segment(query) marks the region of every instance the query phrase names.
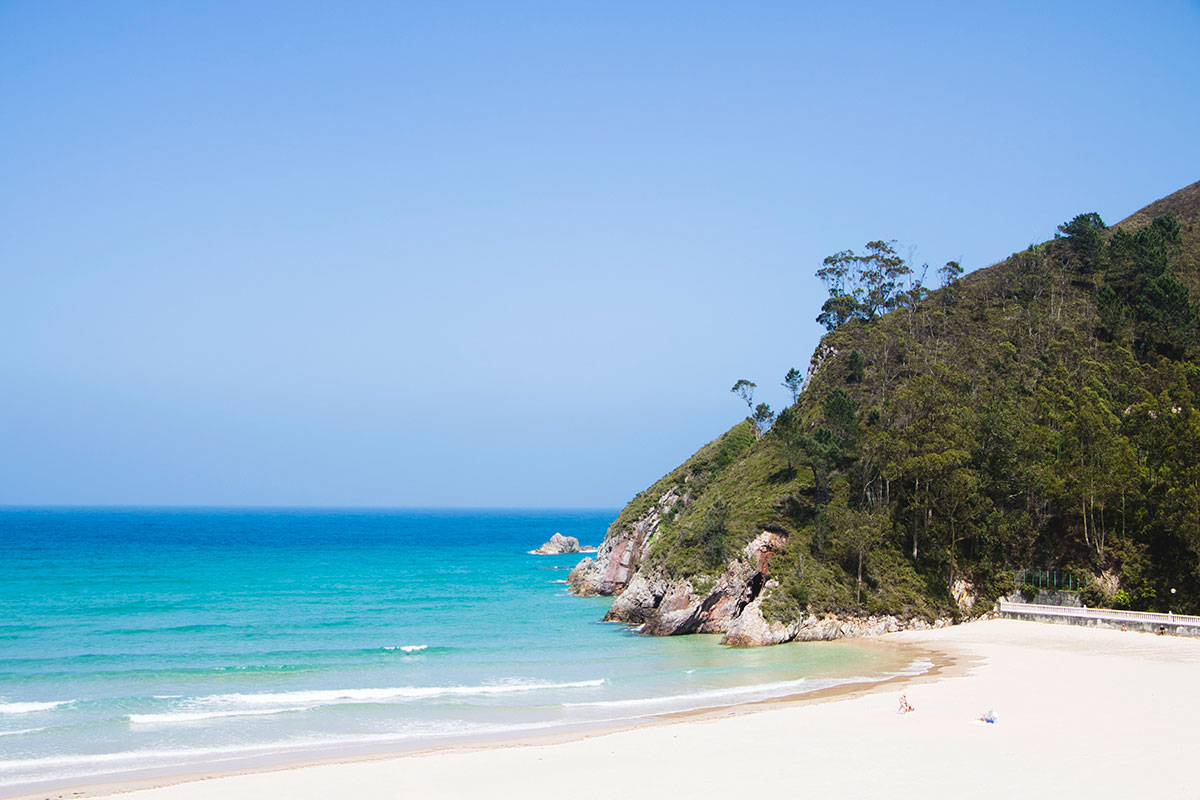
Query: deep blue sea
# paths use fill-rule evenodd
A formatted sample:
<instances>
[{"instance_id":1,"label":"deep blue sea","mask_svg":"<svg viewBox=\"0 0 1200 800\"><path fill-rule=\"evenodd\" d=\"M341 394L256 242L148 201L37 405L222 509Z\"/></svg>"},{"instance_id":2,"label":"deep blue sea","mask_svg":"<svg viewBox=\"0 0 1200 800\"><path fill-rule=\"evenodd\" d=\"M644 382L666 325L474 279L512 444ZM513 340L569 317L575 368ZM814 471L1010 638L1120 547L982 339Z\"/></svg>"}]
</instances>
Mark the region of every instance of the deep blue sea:
<instances>
[{"instance_id":1,"label":"deep blue sea","mask_svg":"<svg viewBox=\"0 0 1200 800\"><path fill-rule=\"evenodd\" d=\"M800 644L749 650L723 649L711 635L652 639L600 620L610 601L568 595L565 577L580 556L536 556L528 553L557 531L597 546L616 511L110 510L0 509L0 796L80 783L356 753L380 752L581 726L598 726L663 712L708 707L814 690L857 676L878 676L916 668L888 649L842 643Z\"/></svg>"}]
</instances>

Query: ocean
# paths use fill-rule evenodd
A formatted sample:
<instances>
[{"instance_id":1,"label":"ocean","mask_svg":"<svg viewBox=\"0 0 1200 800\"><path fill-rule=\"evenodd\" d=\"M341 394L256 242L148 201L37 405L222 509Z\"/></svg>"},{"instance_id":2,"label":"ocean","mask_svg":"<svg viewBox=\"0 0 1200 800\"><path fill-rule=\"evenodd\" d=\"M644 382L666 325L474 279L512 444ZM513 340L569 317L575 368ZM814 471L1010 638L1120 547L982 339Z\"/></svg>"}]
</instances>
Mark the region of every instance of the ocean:
<instances>
[{"instance_id":1,"label":"ocean","mask_svg":"<svg viewBox=\"0 0 1200 800\"><path fill-rule=\"evenodd\" d=\"M205 769L229 769L308 758L384 752L566 729L617 724L646 716L808 692L860 677L880 678L925 667L889 649L834 642L742 650L721 647L714 636L653 638L601 620L610 600L569 596L564 578L581 556L536 556L528 553L557 531L597 546L616 511L441 511L137 509L0 509L0 795Z\"/></svg>"}]
</instances>

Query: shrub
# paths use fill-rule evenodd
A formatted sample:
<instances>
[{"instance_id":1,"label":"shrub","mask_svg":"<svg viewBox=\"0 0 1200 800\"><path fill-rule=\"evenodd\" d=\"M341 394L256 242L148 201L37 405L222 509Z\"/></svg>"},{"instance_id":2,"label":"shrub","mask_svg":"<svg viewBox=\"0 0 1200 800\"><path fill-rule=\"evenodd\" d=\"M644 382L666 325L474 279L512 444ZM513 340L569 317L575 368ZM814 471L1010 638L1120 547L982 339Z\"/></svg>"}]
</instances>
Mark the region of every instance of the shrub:
<instances>
[{"instance_id":1,"label":"shrub","mask_svg":"<svg viewBox=\"0 0 1200 800\"><path fill-rule=\"evenodd\" d=\"M1080 599L1083 604L1090 607L1101 607L1105 605L1107 601L1104 593L1096 581L1091 581L1080 592Z\"/></svg>"}]
</instances>

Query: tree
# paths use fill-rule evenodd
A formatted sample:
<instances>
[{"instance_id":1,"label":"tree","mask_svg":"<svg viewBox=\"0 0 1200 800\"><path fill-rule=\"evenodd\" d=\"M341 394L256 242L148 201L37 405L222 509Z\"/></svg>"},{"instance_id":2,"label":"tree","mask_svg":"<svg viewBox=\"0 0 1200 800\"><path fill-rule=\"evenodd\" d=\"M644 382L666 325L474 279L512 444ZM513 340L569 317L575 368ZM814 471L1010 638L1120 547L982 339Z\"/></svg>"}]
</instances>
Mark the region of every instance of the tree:
<instances>
[{"instance_id":1,"label":"tree","mask_svg":"<svg viewBox=\"0 0 1200 800\"><path fill-rule=\"evenodd\" d=\"M848 358L848 368L849 372L847 380L850 382L862 382L865 370L863 356L859 350L853 349Z\"/></svg>"},{"instance_id":2,"label":"tree","mask_svg":"<svg viewBox=\"0 0 1200 800\"><path fill-rule=\"evenodd\" d=\"M785 407L777 416L772 429L775 435L782 444L787 457L788 470L792 470L792 456L799 449L804 435L799 414L794 406Z\"/></svg>"},{"instance_id":3,"label":"tree","mask_svg":"<svg viewBox=\"0 0 1200 800\"><path fill-rule=\"evenodd\" d=\"M753 396L756 388L756 384L746 379L739 379L733 386L730 391L738 396L747 404L748 408L753 409Z\"/></svg>"},{"instance_id":4,"label":"tree","mask_svg":"<svg viewBox=\"0 0 1200 800\"><path fill-rule=\"evenodd\" d=\"M791 395L793 404L797 403L803 386L804 376L794 367L787 372L781 385L788 389Z\"/></svg>"},{"instance_id":5,"label":"tree","mask_svg":"<svg viewBox=\"0 0 1200 800\"><path fill-rule=\"evenodd\" d=\"M937 271L941 279L943 288L949 287L956 283L956 282L963 273L963 269L958 261L949 261Z\"/></svg>"},{"instance_id":6,"label":"tree","mask_svg":"<svg viewBox=\"0 0 1200 800\"><path fill-rule=\"evenodd\" d=\"M761 438L764 431L762 425L763 421L769 426L773 416L767 404L760 404L756 409L753 403L754 390L756 389L756 384L746 379L739 379L733 386L730 391L740 397L746 404L751 413L747 417L756 439Z\"/></svg>"},{"instance_id":7,"label":"tree","mask_svg":"<svg viewBox=\"0 0 1200 800\"><path fill-rule=\"evenodd\" d=\"M834 435L828 428L820 427L812 435L802 434L796 435L800 449L813 473L815 500L818 506L827 502L829 494L829 476L833 469L843 456L843 452Z\"/></svg>"},{"instance_id":8,"label":"tree","mask_svg":"<svg viewBox=\"0 0 1200 800\"><path fill-rule=\"evenodd\" d=\"M824 258L822 268L815 273L827 286L830 295L816 320L831 331L854 318L869 322L903 304L911 291L911 287L902 286L899 279L912 273L905 260L896 253L893 241L876 240L867 243L865 252L862 256L849 249Z\"/></svg>"},{"instance_id":9,"label":"tree","mask_svg":"<svg viewBox=\"0 0 1200 800\"><path fill-rule=\"evenodd\" d=\"M859 259L859 275L863 290L860 302L862 317L869 321L900 306L903 292L899 282L901 277L911 274L911 270L903 258L895 252L895 240L887 242L874 240L866 245L867 253Z\"/></svg>"},{"instance_id":10,"label":"tree","mask_svg":"<svg viewBox=\"0 0 1200 800\"><path fill-rule=\"evenodd\" d=\"M1116 340L1122 338L1128 326L1128 317L1129 311L1125 302L1112 287L1105 285L1097 295L1097 310L1103 325L1110 339Z\"/></svg>"},{"instance_id":11,"label":"tree","mask_svg":"<svg viewBox=\"0 0 1200 800\"><path fill-rule=\"evenodd\" d=\"M775 416L767 403L760 403L753 409L752 421L752 425L755 431L756 438L760 438L771 425L775 418Z\"/></svg>"},{"instance_id":12,"label":"tree","mask_svg":"<svg viewBox=\"0 0 1200 800\"><path fill-rule=\"evenodd\" d=\"M1148 225L1132 233L1122 230L1115 230L1108 245L1106 284L1097 297L1098 310L1105 326L1115 338L1119 336L1125 322L1131 319L1140 351L1155 350L1172 358L1179 358L1196 340L1200 325L1200 317L1191 302L1187 286L1177 278L1169 262L1181 243L1179 222L1170 216L1158 216Z\"/></svg>"},{"instance_id":13,"label":"tree","mask_svg":"<svg viewBox=\"0 0 1200 800\"><path fill-rule=\"evenodd\" d=\"M1147 282L1137 301L1136 310L1144 337L1157 344L1161 352L1176 358L1180 357L1187 346L1195 341L1198 321L1196 311L1190 302L1189 290L1169 269Z\"/></svg>"},{"instance_id":14,"label":"tree","mask_svg":"<svg viewBox=\"0 0 1200 800\"><path fill-rule=\"evenodd\" d=\"M828 331L834 330L857 316L859 306L854 296L850 294L833 294L831 288L831 297L822 305L821 314L816 318L817 322L825 326Z\"/></svg>"},{"instance_id":15,"label":"tree","mask_svg":"<svg viewBox=\"0 0 1200 800\"><path fill-rule=\"evenodd\" d=\"M888 523L888 516L883 513L874 513L848 507L844 497L839 496L826 508L826 521L831 527L835 542L856 560L856 586L855 603L861 603L861 593L863 578L863 568L869 554L873 550L882 542Z\"/></svg>"},{"instance_id":16,"label":"tree","mask_svg":"<svg viewBox=\"0 0 1200 800\"><path fill-rule=\"evenodd\" d=\"M857 404L847 392L839 387L834 389L827 395L824 406L825 418L832 432L838 439L839 445L845 447L852 441L857 427Z\"/></svg>"},{"instance_id":17,"label":"tree","mask_svg":"<svg viewBox=\"0 0 1200 800\"><path fill-rule=\"evenodd\" d=\"M1078 215L1070 221L1058 226L1060 234L1056 234L1056 238L1065 238L1070 256L1069 264L1079 271L1090 274L1102 266L1105 243L1103 233L1107 228L1099 215L1093 212Z\"/></svg>"}]
</instances>

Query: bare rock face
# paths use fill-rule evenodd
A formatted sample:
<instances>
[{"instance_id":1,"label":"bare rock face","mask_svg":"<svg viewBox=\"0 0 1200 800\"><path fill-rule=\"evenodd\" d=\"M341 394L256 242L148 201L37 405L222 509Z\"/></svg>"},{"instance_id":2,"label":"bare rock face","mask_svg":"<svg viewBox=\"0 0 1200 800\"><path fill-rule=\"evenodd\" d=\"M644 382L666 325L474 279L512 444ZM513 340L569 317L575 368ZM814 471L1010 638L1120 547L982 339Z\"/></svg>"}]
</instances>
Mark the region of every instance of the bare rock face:
<instances>
[{"instance_id":1,"label":"bare rock face","mask_svg":"<svg viewBox=\"0 0 1200 800\"><path fill-rule=\"evenodd\" d=\"M955 580L951 588L951 595L959 609L966 614L970 614L974 606L977 599L974 586L972 583L962 579Z\"/></svg>"},{"instance_id":2,"label":"bare rock face","mask_svg":"<svg viewBox=\"0 0 1200 800\"><path fill-rule=\"evenodd\" d=\"M722 644L738 647L746 647L776 644L795 640L799 627L798 623L767 622L761 611L762 598L758 598L747 606L743 611L732 623L722 640Z\"/></svg>"},{"instance_id":3,"label":"bare rock face","mask_svg":"<svg viewBox=\"0 0 1200 800\"><path fill-rule=\"evenodd\" d=\"M663 516L671 511L682 499L674 486L661 496L655 505L644 515L625 528L618 530L611 526L595 557L582 560L568 575L568 583L574 593L584 596L621 594L630 583L647 551L657 535Z\"/></svg>"},{"instance_id":4,"label":"bare rock face","mask_svg":"<svg viewBox=\"0 0 1200 800\"><path fill-rule=\"evenodd\" d=\"M675 578L641 564L659 531L662 518L682 499L673 487L644 515L619 531L612 526L594 558L585 558L569 573L568 584L577 595L614 595L614 600L604 619L639 626L642 633L663 636L696 633L722 633L722 644L743 647L769 645L792 641L819 641L856 636L871 636L911 628L941 627L952 622L948 619L929 622L919 618L903 621L891 616L842 617L832 614L808 614L802 619L770 623L761 612L762 601L778 586L769 576L772 556L786 544L787 538L783 533L765 530L748 543L720 574L693 581Z\"/></svg>"},{"instance_id":5,"label":"bare rock face","mask_svg":"<svg viewBox=\"0 0 1200 800\"><path fill-rule=\"evenodd\" d=\"M804 619L785 622L767 622L761 612L760 602L755 602L745 610L722 640L723 644L742 647L769 645L792 641L829 641L840 638L874 636L910 629L918 630L943 627L953 623L949 618L936 620L932 623L918 617L904 621L893 616L841 617L834 614L815 615L809 613Z\"/></svg>"},{"instance_id":6,"label":"bare rock face","mask_svg":"<svg viewBox=\"0 0 1200 800\"><path fill-rule=\"evenodd\" d=\"M535 550L529 552L533 554L544 555L554 555L587 552L596 552L597 548L587 547L581 547L576 537L564 536L556 531L547 542Z\"/></svg>"},{"instance_id":7,"label":"bare rock face","mask_svg":"<svg viewBox=\"0 0 1200 800\"><path fill-rule=\"evenodd\" d=\"M637 625L643 624L655 614L669 590L668 583L656 574L651 576L639 571L633 578L628 585L616 598L605 616L603 621L614 621Z\"/></svg>"},{"instance_id":8,"label":"bare rock face","mask_svg":"<svg viewBox=\"0 0 1200 800\"><path fill-rule=\"evenodd\" d=\"M764 587L771 554L787 541L782 534L764 531L744 548L741 557L729 563L705 594L698 594L692 583L686 580L671 580L657 572L640 571L616 598L605 619L641 625L642 632L653 635L680 635L692 633L726 633L748 606L758 598Z\"/></svg>"}]
</instances>

